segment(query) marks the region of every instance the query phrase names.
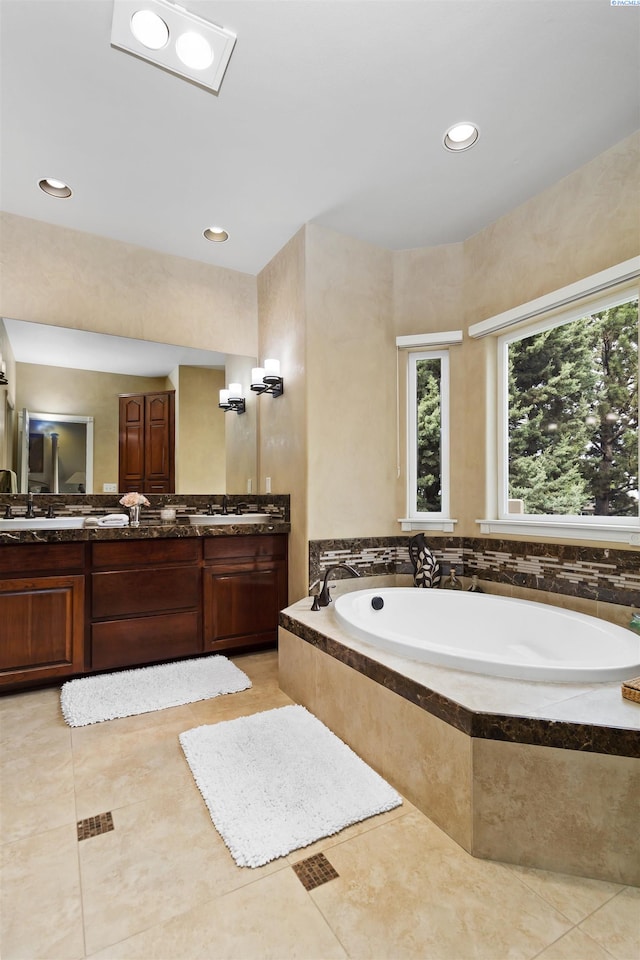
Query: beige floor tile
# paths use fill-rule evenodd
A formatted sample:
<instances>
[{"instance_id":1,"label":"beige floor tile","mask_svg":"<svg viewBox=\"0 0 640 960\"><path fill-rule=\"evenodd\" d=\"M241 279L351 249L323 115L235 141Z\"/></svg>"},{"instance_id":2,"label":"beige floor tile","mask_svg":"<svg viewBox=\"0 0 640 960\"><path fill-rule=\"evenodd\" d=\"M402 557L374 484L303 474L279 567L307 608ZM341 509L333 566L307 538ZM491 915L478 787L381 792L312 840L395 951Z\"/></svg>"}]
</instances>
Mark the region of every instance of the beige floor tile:
<instances>
[{"instance_id":1,"label":"beige floor tile","mask_svg":"<svg viewBox=\"0 0 640 960\"><path fill-rule=\"evenodd\" d=\"M538 954L535 960L611 960L611 955L580 929L576 927Z\"/></svg>"},{"instance_id":2,"label":"beige floor tile","mask_svg":"<svg viewBox=\"0 0 640 960\"><path fill-rule=\"evenodd\" d=\"M106 730L98 738L87 731L87 736L83 737L84 730L74 732L73 760L77 818L81 819L154 797L170 794L175 795L180 789L191 794L195 786L179 742L179 734L194 725L190 711L181 711L181 719L163 723L151 723L134 731L122 727L110 736Z\"/></svg>"},{"instance_id":3,"label":"beige floor tile","mask_svg":"<svg viewBox=\"0 0 640 960\"><path fill-rule=\"evenodd\" d=\"M390 821L413 812L417 812L415 807L406 800L403 800L402 806L397 807L392 810L379 814L345 828L338 833L321 839L303 848L291 852L287 857L288 861L293 864L319 853L330 850L333 846L342 843L370 830L375 829Z\"/></svg>"},{"instance_id":4,"label":"beige floor tile","mask_svg":"<svg viewBox=\"0 0 640 960\"><path fill-rule=\"evenodd\" d=\"M60 689L56 687L37 691L25 691L0 697L0 740L3 756L23 752L28 745L29 753L40 751L49 752L53 749L68 748L70 744L71 732L64 720L60 707Z\"/></svg>"},{"instance_id":5,"label":"beige floor tile","mask_svg":"<svg viewBox=\"0 0 640 960\"><path fill-rule=\"evenodd\" d=\"M351 958L439 960L471 960L475 958L531 958L570 929L570 922L518 880L506 865L476 861L420 814L409 814L330 849L328 857L340 876L310 893Z\"/></svg>"},{"instance_id":6,"label":"beige floor tile","mask_svg":"<svg viewBox=\"0 0 640 960\"><path fill-rule=\"evenodd\" d=\"M579 923L622 890L623 886L614 883L513 865L509 865L521 881L574 923Z\"/></svg>"},{"instance_id":7,"label":"beige floor tile","mask_svg":"<svg viewBox=\"0 0 640 960\"><path fill-rule=\"evenodd\" d=\"M82 841L79 850L87 953L95 952L161 922L166 921L198 904L209 903L221 895L284 867L284 859L255 870L237 867L216 831L201 797L180 790L173 795L169 794L128 806L113 809L114 831Z\"/></svg>"},{"instance_id":8,"label":"beige floor tile","mask_svg":"<svg viewBox=\"0 0 640 960\"><path fill-rule=\"evenodd\" d=\"M0 764L0 819L2 823L2 838L4 843L67 824L74 824L76 819L72 757L70 745L65 748L57 747L48 751L39 747L32 752L31 749L2 751L2 760Z\"/></svg>"},{"instance_id":9,"label":"beige floor tile","mask_svg":"<svg viewBox=\"0 0 640 960\"><path fill-rule=\"evenodd\" d=\"M85 956L82 923L76 829L74 825L56 828L2 846L2 869L1 930L2 956L7 960L25 960L30 957L39 960L71 960Z\"/></svg>"},{"instance_id":10,"label":"beige floor tile","mask_svg":"<svg viewBox=\"0 0 640 960\"><path fill-rule=\"evenodd\" d=\"M579 925L581 929L610 953L617 960L638 960L640 956L640 888L627 887L588 917Z\"/></svg>"},{"instance_id":11,"label":"beige floor tile","mask_svg":"<svg viewBox=\"0 0 640 960\"><path fill-rule=\"evenodd\" d=\"M293 957L302 960L338 960L347 956L334 935L291 869L286 868L217 899L199 905L164 924L154 927L94 955L92 960L157 960L161 957L177 960L246 960L253 957L262 960L286 960Z\"/></svg>"},{"instance_id":12,"label":"beige floor tile","mask_svg":"<svg viewBox=\"0 0 640 960\"><path fill-rule=\"evenodd\" d=\"M206 701L201 701L190 706L193 721L191 726L195 726L229 720L288 705L292 703L291 699L274 685L271 687L266 685L254 688L235 694Z\"/></svg>"}]
</instances>

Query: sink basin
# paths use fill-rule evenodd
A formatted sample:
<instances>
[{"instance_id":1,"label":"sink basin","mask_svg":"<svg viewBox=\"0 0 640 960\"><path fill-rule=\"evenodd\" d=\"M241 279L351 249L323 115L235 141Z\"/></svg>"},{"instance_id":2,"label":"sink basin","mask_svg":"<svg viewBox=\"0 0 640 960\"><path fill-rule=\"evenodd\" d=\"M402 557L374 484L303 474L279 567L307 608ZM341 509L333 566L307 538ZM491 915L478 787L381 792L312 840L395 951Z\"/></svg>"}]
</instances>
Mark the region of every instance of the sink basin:
<instances>
[{"instance_id":1,"label":"sink basin","mask_svg":"<svg viewBox=\"0 0 640 960\"><path fill-rule=\"evenodd\" d=\"M56 517L52 518L40 517L31 518L19 517L11 519L0 519L0 532L4 531L29 530L42 530L81 529L84 525L84 517Z\"/></svg>"},{"instance_id":2,"label":"sink basin","mask_svg":"<svg viewBox=\"0 0 640 960\"><path fill-rule=\"evenodd\" d=\"M266 513L245 513L241 515L230 514L228 515L217 515L199 514L189 515L189 521L195 525L218 525L258 523L266 522L271 519L270 515Z\"/></svg>"}]
</instances>

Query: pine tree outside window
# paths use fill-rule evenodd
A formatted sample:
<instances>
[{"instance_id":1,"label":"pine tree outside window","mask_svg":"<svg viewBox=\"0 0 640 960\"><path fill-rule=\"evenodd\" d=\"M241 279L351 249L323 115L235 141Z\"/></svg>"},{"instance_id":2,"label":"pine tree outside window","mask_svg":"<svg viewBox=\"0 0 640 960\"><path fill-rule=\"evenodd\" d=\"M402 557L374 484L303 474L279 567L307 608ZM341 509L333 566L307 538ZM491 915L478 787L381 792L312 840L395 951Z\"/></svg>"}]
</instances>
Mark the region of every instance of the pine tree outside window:
<instances>
[{"instance_id":1,"label":"pine tree outside window","mask_svg":"<svg viewBox=\"0 0 640 960\"><path fill-rule=\"evenodd\" d=\"M415 519L424 518L449 518L449 359L447 351L423 351L408 354L408 517Z\"/></svg>"},{"instance_id":2,"label":"pine tree outside window","mask_svg":"<svg viewBox=\"0 0 640 960\"><path fill-rule=\"evenodd\" d=\"M500 378L499 427L501 435L499 509L502 519L571 521L586 525L626 525L638 522L640 503L638 488L639 436L638 377L638 290L624 293L613 293L503 337L498 340Z\"/></svg>"}]
</instances>

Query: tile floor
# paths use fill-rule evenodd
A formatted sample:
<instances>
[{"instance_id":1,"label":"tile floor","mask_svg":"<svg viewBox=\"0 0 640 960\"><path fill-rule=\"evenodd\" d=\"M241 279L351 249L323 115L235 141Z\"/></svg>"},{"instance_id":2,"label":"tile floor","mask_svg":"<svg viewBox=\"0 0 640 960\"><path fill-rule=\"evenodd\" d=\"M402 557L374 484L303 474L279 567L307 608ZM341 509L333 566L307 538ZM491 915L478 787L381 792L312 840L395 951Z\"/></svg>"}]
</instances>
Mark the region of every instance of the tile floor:
<instances>
[{"instance_id":1,"label":"tile floor","mask_svg":"<svg viewBox=\"0 0 640 960\"><path fill-rule=\"evenodd\" d=\"M634 960L640 959L640 889L472 859L409 803L258 869L237 868L215 831L176 739L182 730L290 703L278 687L275 651L232 658L251 678L254 686L245 692L160 712L71 730L61 718L57 688L0 697L2 749L1 801L3 871L0 944L3 959L73 960L89 957L111 960L206 958L331 960L335 958L445 960L539 958L543 960ZM292 865L322 852L338 876L308 891ZM78 841L78 821L102 816L111 812L113 827Z\"/></svg>"}]
</instances>

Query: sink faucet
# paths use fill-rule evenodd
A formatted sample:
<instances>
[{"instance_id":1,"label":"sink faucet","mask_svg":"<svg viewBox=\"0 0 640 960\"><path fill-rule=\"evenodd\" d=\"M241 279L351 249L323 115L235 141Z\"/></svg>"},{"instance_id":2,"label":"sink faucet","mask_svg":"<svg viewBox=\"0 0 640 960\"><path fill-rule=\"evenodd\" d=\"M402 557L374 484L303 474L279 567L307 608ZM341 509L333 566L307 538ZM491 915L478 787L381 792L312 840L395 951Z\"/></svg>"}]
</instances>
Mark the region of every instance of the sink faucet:
<instances>
[{"instance_id":1,"label":"sink faucet","mask_svg":"<svg viewBox=\"0 0 640 960\"><path fill-rule=\"evenodd\" d=\"M227 496L226 494L222 496L222 509L221 511L222 515L228 515L227 502Z\"/></svg>"},{"instance_id":2,"label":"sink faucet","mask_svg":"<svg viewBox=\"0 0 640 960\"><path fill-rule=\"evenodd\" d=\"M316 611L320 607L327 607L331 602L331 598L329 588L329 578L332 572L337 569L342 569L347 570L353 578L361 576L355 568L346 563L339 563L331 566L326 570L322 587L320 592L314 599L312 609Z\"/></svg>"},{"instance_id":3,"label":"sink faucet","mask_svg":"<svg viewBox=\"0 0 640 960\"><path fill-rule=\"evenodd\" d=\"M27 506L25 514L25 518L30 519L35 517L34 505L33 498L34 496L32 492L29 492L27 500Z\"/></svg>"},{"instance_id":4,"label":"sink faucet","mask_svg":"<svg viewBox=\"0 0 640 960\"><path fill-rule=\"evenodd\" d=\"M11 502L3 505L5 508L4 519L12 519L13 517L12 506Z\"/></svg>"}]
</instances>

